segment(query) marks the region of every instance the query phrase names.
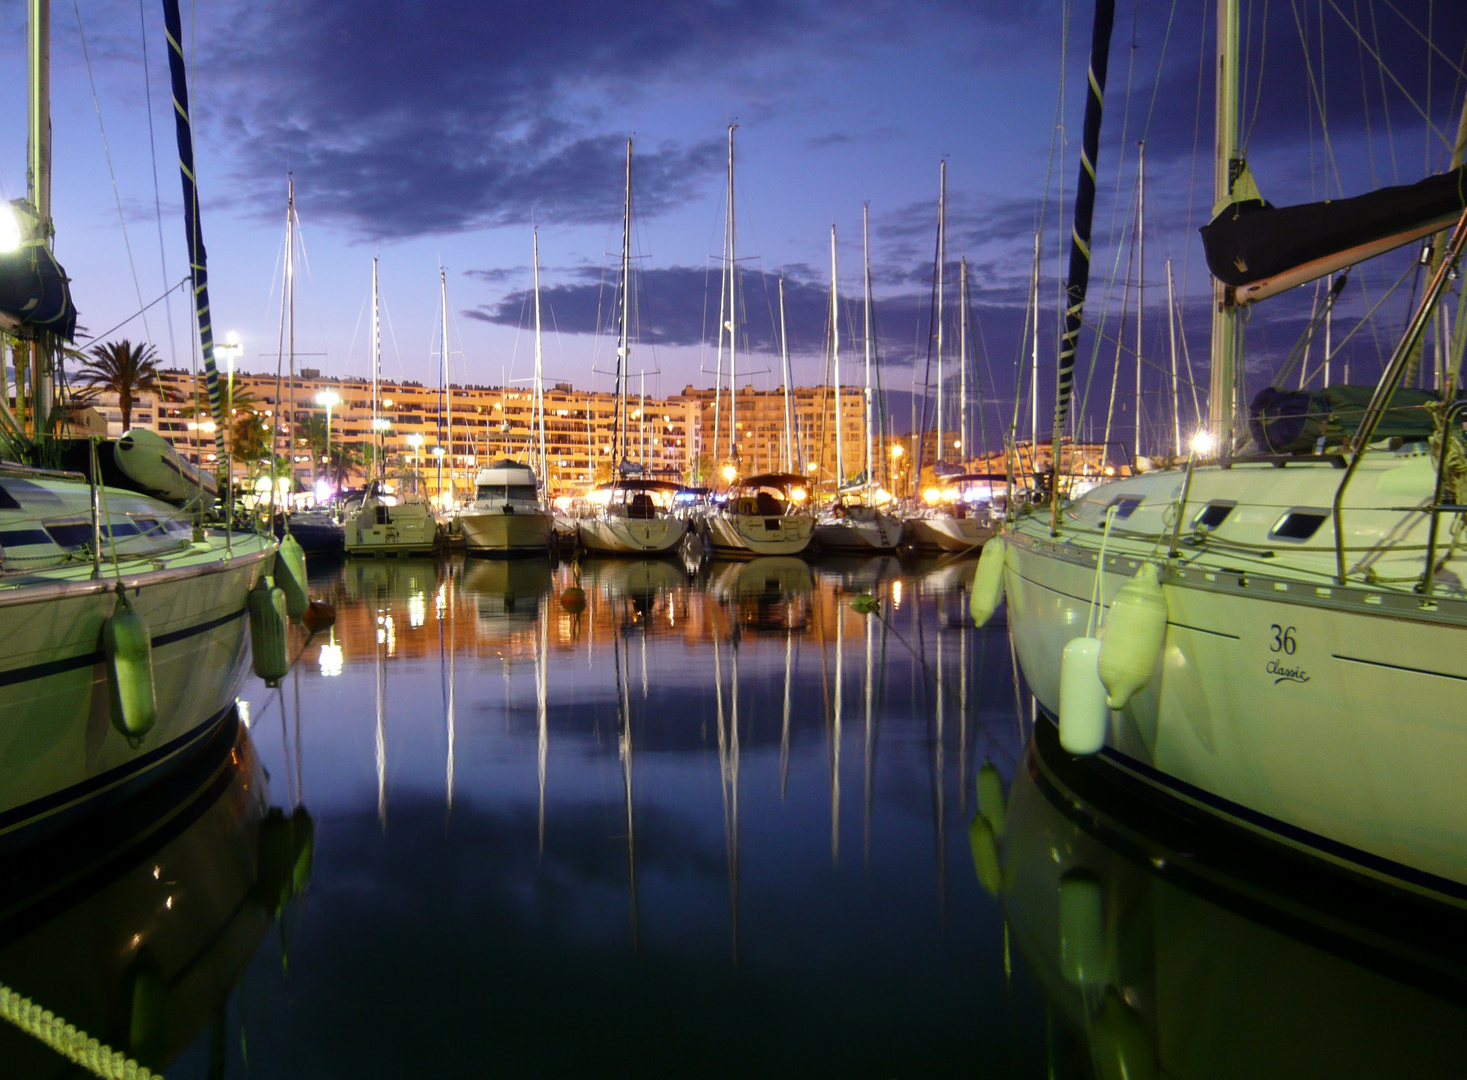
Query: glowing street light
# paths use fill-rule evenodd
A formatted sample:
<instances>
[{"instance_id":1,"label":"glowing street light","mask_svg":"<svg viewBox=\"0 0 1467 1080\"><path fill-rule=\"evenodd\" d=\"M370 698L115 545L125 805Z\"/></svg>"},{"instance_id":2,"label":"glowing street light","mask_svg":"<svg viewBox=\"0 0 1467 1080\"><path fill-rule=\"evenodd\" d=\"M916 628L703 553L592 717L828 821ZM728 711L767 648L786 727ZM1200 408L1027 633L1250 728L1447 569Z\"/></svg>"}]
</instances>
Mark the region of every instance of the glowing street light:
<instances>
[{"instance_id":1,"label":"glowing street light","mask_svg":"<svg viewBox=\"0 0 1467 1080\"><path fill-rule=\"evenodd\" d=\"M406 438L408 445L413 449L414 459L414 472L418 470L420 462L420 451L424 441L423 436L419 433L411 433Z\"/></svg>"},{"instance_id":2,"label":"glowing street light","mask_svg":"<svg viewBox=\"0 0 1467 1080\"><path fill-rule=\"evenodd\" d=\"M1190 447L1194 455L1201 457L1205 457L1211 454L1215 449L1217 444L1215 436L1210 432L1204 429L1195 433L1190 440Z\"/></svg>"}]
</instances>

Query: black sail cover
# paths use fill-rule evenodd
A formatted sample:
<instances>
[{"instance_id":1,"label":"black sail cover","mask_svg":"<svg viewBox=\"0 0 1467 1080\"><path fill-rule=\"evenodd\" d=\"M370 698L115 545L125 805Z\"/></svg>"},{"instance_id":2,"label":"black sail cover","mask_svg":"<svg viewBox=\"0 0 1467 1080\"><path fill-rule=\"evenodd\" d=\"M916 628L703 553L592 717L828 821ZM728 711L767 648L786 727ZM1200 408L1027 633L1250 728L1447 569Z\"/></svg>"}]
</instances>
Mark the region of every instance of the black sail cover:
<instances>
[{"instance_id":1,"label":"black sail cover","mask_svg":"<svg viewBox=\"0 0 1467 1080\"><path fill-rule=\"evenodd\" d=\"M1232 203L1200 231L1210 272L1227 286L1242 287L1318 260L1399 236L1401 244L1454 223L1467 203L1467 166L1408 185L1388 187L1355 197L1276 208L1262 199Z\"/></svg>"},{"instance_id":2,"label":"black sail cover","mask_svg":"<svg viewBox=\"0 0 1467 1080\"><path fill-rule=\"evenodd\" d=\"M0 254L0 312L17 322L22 333L28 328L48 331L67 341L74 338L77 315L69 290L69 280L52 253L41 244L24 244L14 251Z\"/></svg>"}]
</instances>

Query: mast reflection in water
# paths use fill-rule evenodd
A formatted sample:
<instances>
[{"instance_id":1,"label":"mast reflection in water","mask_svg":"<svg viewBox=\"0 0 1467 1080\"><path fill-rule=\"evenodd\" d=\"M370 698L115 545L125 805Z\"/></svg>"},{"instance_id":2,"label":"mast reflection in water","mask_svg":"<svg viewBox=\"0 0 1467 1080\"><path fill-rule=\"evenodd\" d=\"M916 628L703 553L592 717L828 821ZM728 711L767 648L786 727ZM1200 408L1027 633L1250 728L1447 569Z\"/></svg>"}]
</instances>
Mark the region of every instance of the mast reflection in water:
<instances>
[{"instance_id":1,"label":"mast reflection in water","mask_svg":"<svg viewBox=\"0 0 1467 1080\"><path fill-rule=\"evenodd\" d=\"M326 570L312 584L340 613L334 633L308 645L285 697L248 683L254 734L231 751L233 767L197 778L163 818L178 827L139 826L105 873L35 887L6 909L0 979L147 1066L179 1076L746 1075L1128 1077L1451 1075L1465 1048L1457 967L1386 945L1388 925L1352 935L1292 897L1290 881L1176 874L1177 844L1149 847L1143 824L1107 824L1033 756L1034 713L1000 620L979 630L965 617L974 561L764 559L689 569L679 561L585 563L458 560L356 562ZM60 1059L16 1027L0 1028L0 1061L27 1063L17 1075L56 1076ZM256 752L290 807L310 792L311 819L267 808ZM172 923L156 910L163 894L185 903ZM585 609L559 599L576 582L586 591ZM876 615L852 609L855 595L875 597ZM286 908L310 871L310 895ZM126 934L149 940L146 963Z\"/></svg>"}]
</instances>

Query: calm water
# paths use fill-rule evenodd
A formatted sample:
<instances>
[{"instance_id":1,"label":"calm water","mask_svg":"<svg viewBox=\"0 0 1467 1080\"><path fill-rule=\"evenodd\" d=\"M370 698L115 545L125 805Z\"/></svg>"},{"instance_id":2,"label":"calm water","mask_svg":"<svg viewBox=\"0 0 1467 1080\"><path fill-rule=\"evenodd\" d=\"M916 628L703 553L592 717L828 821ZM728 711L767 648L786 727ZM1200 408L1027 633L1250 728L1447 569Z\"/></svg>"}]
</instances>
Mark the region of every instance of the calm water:
<instances>
[{"instance_id":1,"label":"calm water","mask_svg":"<svg viewBox=\"0 0 1467 1080\"><path fill-rule=\"evenodd\" d=\"M677 562L596 562L580 569L587 607L575 615L560 602L573 568L458 559L348 564L321 572L313 590L338 605L337 627L311 642L280 692L250 680L242 690L251 725L224 774L199 779L141 842L78 858L88 871L11 901L0 917L0 981L173 1077L773 1075L1046 1077L1460 1075L1467 1041L1459 984L1343 947L1302 925L1160 876L1132 849L1121 855L1055 807L1023 765L1030 715L1001 619L980 631L963 618L973 564L767 560L690 569ZM21 1032L0 1024L0 1076L80 1076ZM879 617L851 610L856 592L883 598Z\"/></svg>"}]
</instances>

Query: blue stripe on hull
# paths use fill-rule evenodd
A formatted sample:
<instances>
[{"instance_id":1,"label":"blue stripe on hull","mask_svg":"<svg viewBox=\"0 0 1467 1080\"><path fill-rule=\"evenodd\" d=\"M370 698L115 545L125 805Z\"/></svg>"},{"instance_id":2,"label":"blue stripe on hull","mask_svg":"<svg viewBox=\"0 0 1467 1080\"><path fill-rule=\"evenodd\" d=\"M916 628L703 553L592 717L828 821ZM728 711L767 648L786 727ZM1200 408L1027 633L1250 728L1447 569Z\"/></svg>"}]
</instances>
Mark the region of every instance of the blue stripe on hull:
<instances>
[{"instance_id":1,"label":"blue stripe on hull","mask_svg":"<svg viewBox=\"0 0 1467 1080\"><path fill-rule=\"evenodd\" d=\"M79 817L115 804L165 776L169 770L162 766L177 766L207 741L226 720L236 723L235 706L233 701L217 713L171 741L139 755L134 759L69 787L0 813L0 853L27 846L45 834L61 828Z\"/></svg>"}]
</instances>

